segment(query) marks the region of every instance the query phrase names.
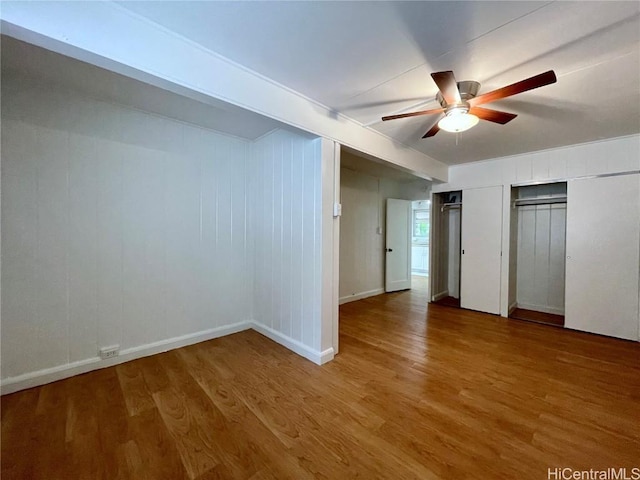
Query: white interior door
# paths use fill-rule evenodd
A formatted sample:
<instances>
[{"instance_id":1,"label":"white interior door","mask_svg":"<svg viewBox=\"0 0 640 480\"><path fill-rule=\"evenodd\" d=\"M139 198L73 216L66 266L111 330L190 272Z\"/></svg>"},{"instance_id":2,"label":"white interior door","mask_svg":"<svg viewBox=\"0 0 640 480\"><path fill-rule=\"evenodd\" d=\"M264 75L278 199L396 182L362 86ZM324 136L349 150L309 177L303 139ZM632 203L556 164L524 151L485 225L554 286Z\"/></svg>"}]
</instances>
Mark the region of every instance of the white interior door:
<instances>
[{"instance_id":1,"label":"white interior door","mask_svg":"<svg viewBox=\"0 0 640 480\"><path fill-rule=\"evenodd\" d=\"M395 199L387 199L386 206L386 242L385 265L385 292L391 292L411 288L411 230L412 210L411 201Z\"/></svg>"},{"instance_id":2,"label":"white interior door","mask_svg":"<svg viewBox=\"0 0 640 480\"><path fill-rule=\"evenodd\" d=\"M461 246L462 250L461 263L461 307L489 313L500 314L500 308L502 224L502 186L463 190L462 224L461 233L462 239Z\"/></svg>"},{"instance_id":3,"label":"white interior door","mask_svg":"<svg viewBox=\"0 0 640 480\"><path fill-rule=\"evenodd\" d=\"M567 210L565 327L574 329L634 340L638 340L639 251L640 239L640 174L575 180L568 183Z\"/></svg>"}]
</instances>

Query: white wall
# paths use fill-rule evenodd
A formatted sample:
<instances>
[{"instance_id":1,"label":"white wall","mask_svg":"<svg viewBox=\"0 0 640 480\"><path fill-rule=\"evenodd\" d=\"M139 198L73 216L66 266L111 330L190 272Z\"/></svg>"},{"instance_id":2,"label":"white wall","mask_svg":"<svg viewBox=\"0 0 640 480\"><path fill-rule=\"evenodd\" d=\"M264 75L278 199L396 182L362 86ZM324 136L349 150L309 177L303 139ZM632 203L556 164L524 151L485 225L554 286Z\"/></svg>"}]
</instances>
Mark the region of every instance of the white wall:
<instances>
[{"instance_id":1,"label":"white wall","mask_svg":"<svg viewBox=\"0 0 640 480\"><path fill-rule=\"evenodd\" d=\"M319 364L332 359L337 347L337 293L334 289L338 222L332 215L335 183L334 142L278 130L251 142L91 98L25 78L2 77L2 285L2 390L3 394L251 327ZM120 356L100 361L98 349L119 344Z\"/></svg>"},{"instance_id":2,"label":"white wall","mask_svg":"<svg viewBox=\"0 0 640 480\"><path fill-rule=\"evenodd\" d=\"M448 183L434 184L433 192L446 192L466 188L518 184L535 181L561 180L601 174L632 171L640 169L640 135L636 135L547 150L520 155L459 165L450 167Z\"/></svg>"},{"instance_id":3,"label":"white wall","mask_svg":"<svg viewBox=\"0 0 640 480\"><path fill-rule=\"evenodd\" d=\"M517 268L516 300L518 308L564 315L565 279L566 204L529 205L517 207ZM566 184L561 183L546 185L521 187L519 198L532 197L541 195L562 194L566 195Z\"/></svg>"},{"instance_id":4,"label":"white wall","mask_svg":"<svg viewBox=\"0 0 640 480\"><path fill-rule=\"evenodd\" d=\"M340 247L340 270L339 291L340 303L359 299L384 292L384 235L377 233L377 227L383 228L384 211L379 190L380 179L344 168L341 171L341 197L342 209Z\"/></svg>"},{"instance_id":5,"label":"white wall","mask_svg":"<svg viewBox=\"0 0 640 480\"><path fill-rule=\"evenodd\" d=\"M322 188L323 140L310 138L283 131L275 131L256 141L253 150L251 185L253 210L250 216L255 255L253 300L254 306L253 320L257 323L258 330L317 363L321 363L334 357L330 340L322 329L329 320L324 317L322 298L323 268L331 268L322 262L323 244Z\"/></svg>"},{"instance_id":6,"label":"white wall","mask_svg":"<svg viewBox=\"0 0 640 480\"><path fill-rule=\"evenodd\" d=\"M385 251L386 198L412 200L428 198L430 192L425 189L425 181L421 180L414 182L403 183L387 178L382 178L346 168L341 168L341 192L342 214L340 229L340 255L339 298L340 304L384 293ZM376 233L379 226L381 233Z\"/></svg>"},{"instance_id":7,"label":"white wall","mask_svg":"<svg viewBox=\"0 0 640 480\"><path fill-rule=\"evenodd\" d=\"M433 192L445 192L468 188L501 185L505 186L508 192L511 185L532 182L573 179L593 175L638 171L640 167L640 135L635 135L585 144L577 145L510 157L454 166L449 171L449 183L434 185ZM503 248L501 283L501 314L507 317L509 305L509 249ZM511 200L510 195L503 195L503 246L509 245L510 235Z\"/></svg>"},{"instance_id":8,"label":"white wall","mask_svg":"<svg viewBox=\"0 0 640 480\"><path fill-rule=\"evenodd\" d=\"M2 386L27 385L30 378L44 378L64 370L71 373L94 368L99 347L120 344L121 360L246 328L251 317L250 285L247 273L252 257L247 248L246 213L248 207L246 181L250 149L249 142L136 111L5 77L2 86L2 285Z\"/></svg>"}]
</instances>

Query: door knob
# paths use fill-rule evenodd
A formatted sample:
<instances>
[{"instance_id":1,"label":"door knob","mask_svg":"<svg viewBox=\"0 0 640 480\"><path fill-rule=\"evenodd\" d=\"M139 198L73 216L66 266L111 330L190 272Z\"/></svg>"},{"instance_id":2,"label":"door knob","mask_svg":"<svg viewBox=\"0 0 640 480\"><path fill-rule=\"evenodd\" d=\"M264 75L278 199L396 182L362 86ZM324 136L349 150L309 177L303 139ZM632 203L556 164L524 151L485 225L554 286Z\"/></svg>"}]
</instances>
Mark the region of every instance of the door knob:
<instances>
[{"instance_id":1,"label":"door knob","mask_svg":"<svg viewBox=\"0 0 640 480\"><path fill-rule=\"evenodd\" d=\"M390 252L394 251L390 248L386 248L386 250L385 248L386 252Z\"/></svg>"}]
</instances>

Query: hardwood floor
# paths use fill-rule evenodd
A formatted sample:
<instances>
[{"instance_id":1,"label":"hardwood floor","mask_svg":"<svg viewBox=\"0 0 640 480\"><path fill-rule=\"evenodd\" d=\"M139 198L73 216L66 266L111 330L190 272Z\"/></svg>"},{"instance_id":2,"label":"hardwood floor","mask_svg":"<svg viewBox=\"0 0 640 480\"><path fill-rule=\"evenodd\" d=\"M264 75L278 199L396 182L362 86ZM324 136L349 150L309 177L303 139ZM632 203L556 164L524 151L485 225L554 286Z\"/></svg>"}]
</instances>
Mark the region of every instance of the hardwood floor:
<instances>
[{"instance_id":1,"label":"hardwood floor","mask_svg":"<svg viewBox=\"0 0 640 480\"><path fill-rule=\"evenodd\" d=\"M564 326L564 316L560 315L517 308L509 315L510 318L552 325L559 326Z\"/></svg>"},{"instance_id":2,"label":"hardwood floor","mask_svg":"<svg viewBox=\"0 0 640 480\"><path fill-rule=\"evenodd\" d=\"M456 308L460 308L460 298L456 298L451 296L447 296L440 299L434 302L433 303L437 305L444 306L452 307Z\"/></svg>"},{"instance_id":3,"label":"hardwood floor","mask_svg":"<svg viewBox=\"0 0 640 480\"><path fill-rule=\"evenodd\" d=\"M433 305L426 311L426 291L416 290L373 297L341 306L341 352L334 361L320 368L256 333L248 331L2 397L2 479L311 479L387 478L392 479L547 479L549 468L597 469L639 466L640 438L640 348L639 344Z\"/></svg>"}]
</instances>

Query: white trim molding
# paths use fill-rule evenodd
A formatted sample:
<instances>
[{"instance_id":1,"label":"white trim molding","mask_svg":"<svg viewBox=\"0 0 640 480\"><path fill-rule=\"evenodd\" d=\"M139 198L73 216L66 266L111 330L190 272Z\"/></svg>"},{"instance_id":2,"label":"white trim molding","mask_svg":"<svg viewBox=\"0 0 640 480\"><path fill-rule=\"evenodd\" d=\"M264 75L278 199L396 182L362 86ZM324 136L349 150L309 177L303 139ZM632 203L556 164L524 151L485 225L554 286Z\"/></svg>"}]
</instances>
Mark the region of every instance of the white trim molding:
<instances>
[{"instance_id":1,"label":"white trim molding","mask_svg":"<svg viewBox=\"0 0 640 480\"><path fill-rule=\"evenodd\" d=\"M178 348L198 343L250 329L252 325L249 321L237 323L168 339L123 350L118 356L103 360L98 357L94 357L71 363L40 370L9 378L3 379L0 388L1 394L3 395L53 382L92 371L121 364L136 359L161 353Z\"/></svg>"},{"instance_id":2,"label":"white trim molding","mask_svg":"<svg viewBox=\"0 0 640 480\"><path fill-rule=\"evenodd\" d=\"M559 315L564 315L564 309L551 307L550 306L530 304L523 303L517 302L516 307L521 309L534 311L552 314ZM510 309L509 313L513 312Z\"/></svg>"},{"instance_id":3,"label":"white trim molding","mask_svg":"<svg viewBox=\"0 0 640 480\"><path fill-rule=\"evenodd\" d=\"M351 302L357 301L384 293L384 288L380 288L371 290L341 297L339 299L339 303L340 305Z\"/></svg>"},{"instance_id":4,"label":"white trim molding","mask_svg":"<svg viewBox=\"0 0 640 480\"><path fill-rule=\"evenodd\" d=\"M281 345L289 349L295 353L317 364L322 365L330 361L334 358L334 349L331 347L323 351L315 350L308 346L269 327L255 321L250 325L254 330Z\"/></svg>"},{"instance_id":5,"label":"white trim molding","mask_svg":"<svg viewBox=\"0 0 640 480\"><path fill-rule=\"evenodd\" d=\"M443 291L433 295L432 297L432 301L435 302L440 300L449 296L449 292L450 291L447 290Z\"/></svg>"},{"instance_id":6,"label":"white trim molding","mask_svg":"<svg viewBox=\"0 0 640 480\"><path fill-rule=\"evenodd\" d=\"M115 357L103 360L98 357L94 357L71 363L24 374L19 376L3 379L0 387L1 395L8 394L65 379L77 375L113 366L137 359L149 356L247 330L252 329L301 356L319 365L322 365L334 359L334 351L333 347L320 351L311 348L292 338L254 321L247 321L169 339L123 350Z\"/></svg>"}]
</instances>

